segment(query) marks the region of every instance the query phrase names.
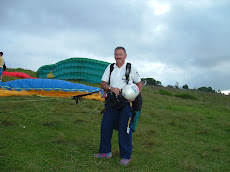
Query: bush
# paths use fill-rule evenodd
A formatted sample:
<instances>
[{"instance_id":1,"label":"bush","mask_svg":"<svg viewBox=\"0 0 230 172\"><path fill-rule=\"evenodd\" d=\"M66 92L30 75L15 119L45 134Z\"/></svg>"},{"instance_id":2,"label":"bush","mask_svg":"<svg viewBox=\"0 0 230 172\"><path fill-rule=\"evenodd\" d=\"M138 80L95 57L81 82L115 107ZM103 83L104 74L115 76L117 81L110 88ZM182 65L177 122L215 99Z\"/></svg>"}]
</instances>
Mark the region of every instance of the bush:
<instances>
[{"instance_id":1,"label":"bush","mask_svg":"<svg viewBox=\"0 0 230 172\"><path fill-rule=\"evenodd\" d=\"M163 95L172 96L173 96L173 93L169 91L164 89L160 89L158 92Z\"/></svg>"},{"instance_id":2,"label":"bush","mask_svg":"<svg viewBox=\"0 0 230 172\"><path fill-rule=\"evenodd\" d=\"M179 93L174 96L185 99L197 100L199 99L195 96L187 93Z\"/></svg>"},{"instance_id":3,"label":"bush","mask_svg":"<svg viewBox=\"0 0 230 172\"><path fill-rule=\"evenodd\" d=\"M209 92L213 93L217 92L210 87L201 87L197 89L198 91Z\"/></svg>"}]
</instances>

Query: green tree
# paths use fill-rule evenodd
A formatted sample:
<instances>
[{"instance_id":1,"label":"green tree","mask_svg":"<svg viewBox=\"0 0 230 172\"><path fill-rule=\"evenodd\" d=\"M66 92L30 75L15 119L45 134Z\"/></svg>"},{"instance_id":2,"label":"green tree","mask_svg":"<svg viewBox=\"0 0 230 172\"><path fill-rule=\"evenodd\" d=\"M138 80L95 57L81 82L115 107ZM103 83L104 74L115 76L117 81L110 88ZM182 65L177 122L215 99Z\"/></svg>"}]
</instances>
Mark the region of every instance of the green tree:
<instances>
[{"instance_id":1,"label":"green tree","mask_svg":"<svg viewBox=\"0 0 230 172\"><path fill-rule=\"evenodd\" d=\"M173 88L173 86L169 84L167 87L169 88Z\"/></svg>"},{"instance_id":2,"label":"green tree","mask_svg":"<svg viewBox=\"0 0 230 172\"><path fill-rule=\"evenodd\" d=\"M157 81L157 86L162 86L162 83L159 81Z\"/></svg>"},{"instance_id":3,"label":"green tree","mask_svg":"<svg viewBox=\"0 0 230 172\"><path fill-rule=\"evenodd\" d=\"M217 92L210 87L201 87L197 89L198 91L209 92L213 93Z\"/></svg>"},{"instance_id":4,"label":"green tree","mask_svg":"<svg viewBox=\"0 0 230 172\"><path fill-rule=\"evenodd\" d=\"M181 88L186 89L188 89L189 88L187 84L186 84Z\"/></svg>"},{"instance_id":5,"label":"green tree","mask_svg":"<svg viewBox=\"0 0 230 172\"><path fill-rule=\"evenodd\" d=\"M157 81L153 78L143 78L141 79L144 85L151 85L158 86L162 86L160 81Z\"/></svg>"}]
</instances>

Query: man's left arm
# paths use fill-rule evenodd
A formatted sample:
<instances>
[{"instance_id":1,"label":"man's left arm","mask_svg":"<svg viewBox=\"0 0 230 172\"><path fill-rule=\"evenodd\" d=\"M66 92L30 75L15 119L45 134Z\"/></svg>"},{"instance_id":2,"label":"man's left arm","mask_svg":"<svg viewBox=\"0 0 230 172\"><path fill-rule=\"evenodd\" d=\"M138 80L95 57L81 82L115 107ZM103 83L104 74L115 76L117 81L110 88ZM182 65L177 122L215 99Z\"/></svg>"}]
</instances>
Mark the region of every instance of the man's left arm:
<instances>
[{"instance_id":1,"label":"man's left arm","mask_svg":"<svg viewBox=\"0 0 230 172\"><path fill-rule=\"evenodd\" d=\"M136 67L132 65L132 68L131 69L133 81L135 82L139 89L139 93L140 91L141 93L143 86L141 79L141 78L138 71Z\"/></svg>"},{"instance_id":2,"label":"man's left arm","mask_svg":"<svg viewBox=\"0 0 230 172\"><path fill-rule=\"evenodd\" d=\"M143 86L142 81L139 82L135 84L138 86L139 90L140 94L141 93Z\"/></svg>"}]
</instances>

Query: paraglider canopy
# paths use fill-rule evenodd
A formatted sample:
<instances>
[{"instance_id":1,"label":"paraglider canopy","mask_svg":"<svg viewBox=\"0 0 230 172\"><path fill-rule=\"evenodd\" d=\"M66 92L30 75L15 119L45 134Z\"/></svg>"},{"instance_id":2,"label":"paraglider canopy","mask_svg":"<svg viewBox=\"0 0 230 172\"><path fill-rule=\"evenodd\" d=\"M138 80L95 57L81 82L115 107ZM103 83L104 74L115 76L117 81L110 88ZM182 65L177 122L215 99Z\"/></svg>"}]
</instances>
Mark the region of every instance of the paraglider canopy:
<instances>
[{"instance_id":1,"label":"paraglider canopy","mask_svg":"<svg viewBox=\"0 0 230 172\"><path fill-rule=\"evenodd\" d=\"M10 76L24 78L31 78L32 79L36 77L31 77L30 75L23 72L11 72L3 71L3 76Z\"/></svg>"},{"instance_id":2,"label":"paraglider canopy","mask_svg":"<svg viewBox=\"0 0 230 172\"><path fill-rule=\"evenodd\" d=\"M52 65L46 65L39 68L37 72L37 77L40 78L65 79L63 80L78 80L90 83L99 83L101 82L101 78L106 68L110 63L102 61L92 59L84 58L71 58L64 60Z\"/></svg>"},{"instance_id":3,"label":"paraglider canopy","mask_svg":"<svg viewBox=\"0 0 230 172\"><path fill-rule=\"evenodd\" d=\"M101 96L101 89L97 87L88 86L83 84L74 83L67 81L55 79L18 79L20 80L16 80L4 82L0 82L0 96L19 95L41 95L49 97L71 97L73 96L85 94L93 92L98 92L98 93L86 96L87 97L83 97L87 99L92 99L104 101L104 100Z\"/></svg>"}]
</instances>

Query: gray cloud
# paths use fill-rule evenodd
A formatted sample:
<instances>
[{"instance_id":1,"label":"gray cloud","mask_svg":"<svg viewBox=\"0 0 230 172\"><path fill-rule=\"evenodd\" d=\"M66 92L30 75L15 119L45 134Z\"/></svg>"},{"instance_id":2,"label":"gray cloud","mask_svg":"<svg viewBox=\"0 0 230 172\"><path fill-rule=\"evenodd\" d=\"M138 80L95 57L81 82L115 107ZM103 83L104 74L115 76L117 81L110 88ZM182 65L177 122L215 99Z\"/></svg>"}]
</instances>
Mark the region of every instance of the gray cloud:
<instances>
[{"instance_id":1,"label":"gray cloud","mask_svg":"<svg viewBox=\"0 0 230 172\"><path fill-rule=\"evenodd\" d=\"M173 1L163 0L157 2L162 3L168 3L170 7L170 12L160 15L154 15L155 10L150 6L148 0L143 1L131 0L106 1L106 0L91 1L87 0L83 1L68 0L64 2L59 0L48 1L42 0L38 1L22 0L24 1L10 0L2 0L1 5L0 18L1 22L0 35L0 46L4 54L5 59L9 67L22 67L36 71L40 66L55 63L61 60L72 57L84 57L113 62L113 49L117 46L125 46L128 54L128 60L141 68L140 73L142 77L152 77L161 81L165 86L169 84L173 85L178 81L180 85L187 84L192 88L203 86L211 86L215 89L230 90L230 81L228 80L230 71L230 51L228 47L230 43L228 36L230 33L230 17L229 10L230 4L227 0L198 2L190 1Z\"/></svg>"}]
</instances>

